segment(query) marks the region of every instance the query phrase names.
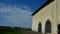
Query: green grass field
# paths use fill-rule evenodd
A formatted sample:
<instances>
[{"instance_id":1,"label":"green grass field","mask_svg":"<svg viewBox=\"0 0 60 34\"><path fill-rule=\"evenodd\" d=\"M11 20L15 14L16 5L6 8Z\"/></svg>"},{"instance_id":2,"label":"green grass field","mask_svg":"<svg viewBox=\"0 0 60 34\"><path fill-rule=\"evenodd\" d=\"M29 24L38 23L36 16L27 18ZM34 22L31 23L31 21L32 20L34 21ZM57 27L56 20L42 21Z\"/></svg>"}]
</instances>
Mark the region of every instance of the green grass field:
<instances>
[{"instance_id":1,"label":"green grass field","mask_svg":"<svg viewBox=\"0 0 60 34\"><path fill-rule=\"evenodd\" d=\"M20 31L19 30L19 29L12 28L8 27L0 27L0 34L24 34Z\"/></svg>"},{"instance_id":2,"label":"green grass field","mask_svg":"<svg viewBox=\"0 0 60 34\"><path fill-rule=\"evenodd\" d=\"M15 31L11 32L12 31L8 32L0 32L0 34L21 34L23 33L19 31Z\"/></svg>"},{"instance_id":3,"label":"green grass field","mask_svg":"<svg viewBox=\"0 0 60 34\"><path fill-rule=\"evenodd\" d=\"M23 33L19 31L15 31L11 32L12 31L8 32L9 31L5 32L0 32L0 34L21 34Z\"/></svg>"}]
</instances>

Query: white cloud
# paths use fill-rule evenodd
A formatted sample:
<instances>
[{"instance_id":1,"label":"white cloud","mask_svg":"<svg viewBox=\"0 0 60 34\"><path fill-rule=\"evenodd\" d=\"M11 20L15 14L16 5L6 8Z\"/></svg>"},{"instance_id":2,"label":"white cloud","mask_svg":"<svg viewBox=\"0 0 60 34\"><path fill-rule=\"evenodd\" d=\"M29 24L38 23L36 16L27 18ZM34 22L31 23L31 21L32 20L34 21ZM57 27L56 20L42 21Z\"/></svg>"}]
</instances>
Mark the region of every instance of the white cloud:
<instances>
[{"instance_id":1,"label":"white cloud","mask_svg":"<svg viewBox=\"0 0 60 34\"><path fill-rule=\"evenodd\" d=\"M6 6L6 5L2 3L1 2L0 7L1 16L5 18L5 20L11 23L16 26L21 27L30 28L31 26L32 16L31 15L32 13L30 8L26 6L27 7L24 6L20 7L16 7L16 4L15 6L9 5Z\"/></svg>"}]
</instances>

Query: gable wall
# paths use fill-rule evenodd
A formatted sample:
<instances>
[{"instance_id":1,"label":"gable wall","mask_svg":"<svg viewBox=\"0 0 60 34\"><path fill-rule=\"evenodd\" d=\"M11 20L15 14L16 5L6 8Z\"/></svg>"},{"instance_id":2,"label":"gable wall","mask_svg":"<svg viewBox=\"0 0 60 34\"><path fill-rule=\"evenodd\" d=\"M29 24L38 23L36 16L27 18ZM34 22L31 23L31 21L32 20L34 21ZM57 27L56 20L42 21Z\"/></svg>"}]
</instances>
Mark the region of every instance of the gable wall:
<instances>
[{"instance_id":1,"label":"gable wall","mask_svg":"<svg viewBox=\"0 0 60 34\"><path fill-rule=\"evenodd\" d=\"M57 34L57 24L58 24L58 22L60 22L60 16L59 16L60 15L60 9L59 9L60 7L59 6L60 6L60 5L57 4L57 0L54 1L45 7L33 16L33 21L32 21L32 30L38 32L38 25L40 21L42 25L42 33L44 33L45 32L45 24L46 24L47 19L49 19L51 21L51 26L53 27L51 28L52 29L51 32L52 32L52 34ZM58 13L57 12L58 11ZM57 22L57 21L59 21ZM59 0L60 1L60 0ZM60 3L60 2L59 2ZM59 7L59 8L58 7ZM58 20L57 20L58 19Z\"/></svg>"},{"instance_id":2,"label":"gable wall","mask_svg":"<svg viewBox=\"0 0 60 34\"><path fill-rule=\"evenodd\" d=\"M45 7L33 16L32 28L32 30L36 30L37 32L38 27L37 27L39 23L40 21L42 24L46 22L47 19L51 19L52 21L51 17L52 19L52 12L53 6L52 8L53 4L52 6L53 3L49 4L49 5ZM36 27L34 27L35 25ZM34 29L35 28L37 29Z\"/></svg>"}]
</instances>

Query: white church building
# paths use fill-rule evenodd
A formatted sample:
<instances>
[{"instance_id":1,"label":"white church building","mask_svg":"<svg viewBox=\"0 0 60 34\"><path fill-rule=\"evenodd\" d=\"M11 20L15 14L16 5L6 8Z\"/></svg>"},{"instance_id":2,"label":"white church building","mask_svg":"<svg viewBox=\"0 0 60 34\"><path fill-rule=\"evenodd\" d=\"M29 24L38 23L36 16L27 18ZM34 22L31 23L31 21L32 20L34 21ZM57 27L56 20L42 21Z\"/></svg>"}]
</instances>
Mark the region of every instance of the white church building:
<instances>
[{"instance_id":1,"label":"white church building","mask_svg":"<svg viewBox=\"0 0 60 34\"><path fill-rule=\"evenodd\" d=\"M32 31L44 33L42 34L60 34L59 31L60 33L60 0L49 0L37 10L31 15L33 16L32 23Z\"/></svg>"}]
</instances>

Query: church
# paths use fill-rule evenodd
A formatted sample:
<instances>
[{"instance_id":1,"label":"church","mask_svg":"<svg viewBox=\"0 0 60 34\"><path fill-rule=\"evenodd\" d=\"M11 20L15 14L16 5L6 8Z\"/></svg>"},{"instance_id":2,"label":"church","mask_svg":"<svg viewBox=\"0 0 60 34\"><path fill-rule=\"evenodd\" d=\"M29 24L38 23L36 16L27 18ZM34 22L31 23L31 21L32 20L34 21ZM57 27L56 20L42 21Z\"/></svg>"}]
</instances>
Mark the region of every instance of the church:
<instances>
[{"instance_id":1,"label":"church","mask_svg":"<svg viewBox=\"0 0 60 34\"><path fill-rule=\"evenodd\" d=\"M60 0L48 0L47 2L38 9L32 14L33 18L32 19L32 31L39 32L43 34L60 34Z\"/></svg>"}]
</instances>

